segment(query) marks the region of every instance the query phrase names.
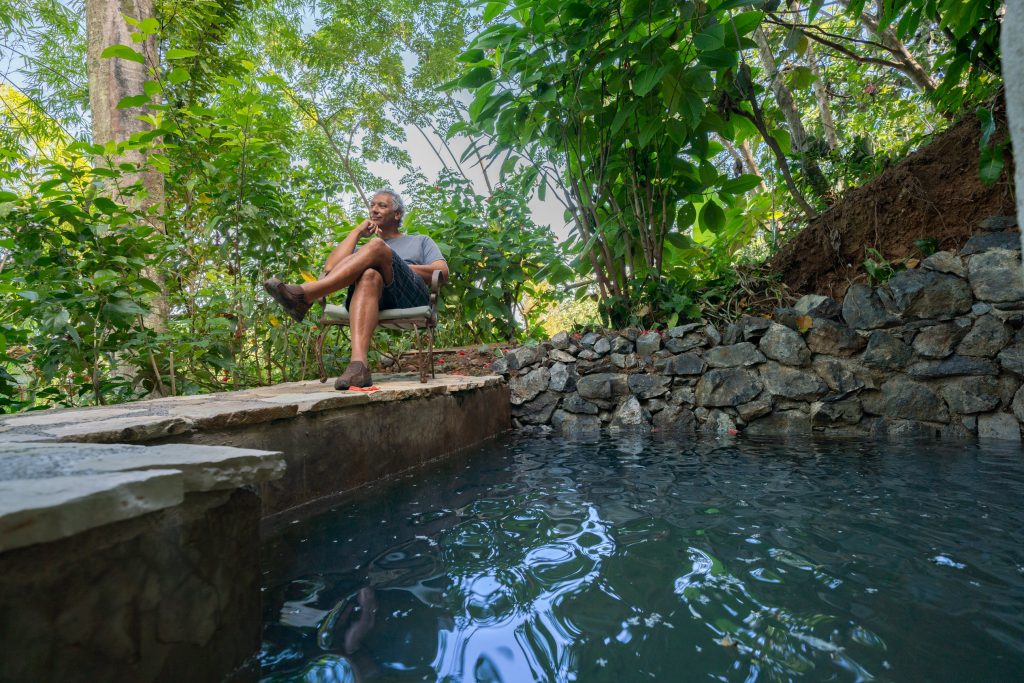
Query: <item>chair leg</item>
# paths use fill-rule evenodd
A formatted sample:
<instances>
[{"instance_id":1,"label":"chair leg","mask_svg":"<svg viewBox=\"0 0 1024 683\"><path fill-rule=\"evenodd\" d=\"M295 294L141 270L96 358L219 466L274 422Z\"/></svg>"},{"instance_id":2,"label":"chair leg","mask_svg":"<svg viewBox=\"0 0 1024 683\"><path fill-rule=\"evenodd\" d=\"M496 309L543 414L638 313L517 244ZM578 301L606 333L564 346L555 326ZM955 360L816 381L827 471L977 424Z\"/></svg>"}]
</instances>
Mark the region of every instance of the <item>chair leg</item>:
<instances>
[{"instance_id":1,"label":"chair leg","mask_svg":"<svg viewBox=\"0 0 1024 683\"><path fill-rule=\"evenodd\" d=\"M320 376L320 382L324 384L327 380L327 375L323 359L323 348L326 336L328 332L328 326L324 325L315 343L315 354Z\"/></svg>"},{"instance_id":2,"label":"chair leg","mask_svg":"<svg viewBox=\"0 0 1024 683\"><path fill-rule=\"evenodd\" d=\"M423 353L421 338L418 325L413 324L413 328L415 332L417 348L419 360L419 375L421 384L427 382L426 356Z\"/></svg>"},{"instance_id":3,"label":"chair leg","mask_svg":"<svg viewBox=\"0 0 1024 683\"><path fill-rule=\"evenodd\" d=\"M429 347L428 362L430 366L431 377L436 379L433 355L434 328L430 325L427 329Z\"/></svg>"}]
</instances>

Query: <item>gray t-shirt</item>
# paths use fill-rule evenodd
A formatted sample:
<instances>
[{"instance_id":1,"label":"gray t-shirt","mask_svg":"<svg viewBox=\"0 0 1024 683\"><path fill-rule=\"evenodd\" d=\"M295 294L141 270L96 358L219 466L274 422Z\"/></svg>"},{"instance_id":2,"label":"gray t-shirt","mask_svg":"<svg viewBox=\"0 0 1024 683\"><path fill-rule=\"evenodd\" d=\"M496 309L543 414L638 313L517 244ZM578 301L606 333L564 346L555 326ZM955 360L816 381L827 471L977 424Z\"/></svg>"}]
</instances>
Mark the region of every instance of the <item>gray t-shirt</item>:
<instances>
[{"instance_id":1,"label":"gray t-shirt","mask_svg":"<svg viewBox=\"0 0 1024 683\"><path fill-rule=\"evenodd\" d=\"M406 262L415 265L428 265L436 261L445 259L437 245L430 237L420 234L402 234L397 237L385 240L391 249Z\"/></svg>"}]
</instances>

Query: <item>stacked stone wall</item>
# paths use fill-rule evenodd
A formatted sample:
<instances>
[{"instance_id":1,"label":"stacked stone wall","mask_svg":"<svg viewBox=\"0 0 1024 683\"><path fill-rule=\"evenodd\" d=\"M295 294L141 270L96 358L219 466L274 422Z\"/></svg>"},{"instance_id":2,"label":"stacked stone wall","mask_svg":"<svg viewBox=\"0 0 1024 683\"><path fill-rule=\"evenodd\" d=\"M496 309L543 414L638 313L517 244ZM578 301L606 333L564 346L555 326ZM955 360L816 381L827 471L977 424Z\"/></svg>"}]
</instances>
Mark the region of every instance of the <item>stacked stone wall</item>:
<instances>
[{"instance_id":1,"label":"stacked stone wall","mask_svg":"<svg viewBox=\"0 0 1024 683\"><path fill-rule=\"evenodd\" d=\"M613 333L560 334L539 345L514 348L494 364L494 370L508 378L515 427L549 429L573 436L599 433L603 429L648 429L772 435L824 434L876 436L927 436L945 438L994 438L1019 441L1024 412L1024 287L1021 280L1019 233L992 221L993 230L971 239L960 253L938 252L878 287L854 283L841 304L825 296L806 295L791 308L778 308L772 319L748 316L722 329L699 323L678 326L663 332L629 330Z\"/></svg>"}]
</instances>

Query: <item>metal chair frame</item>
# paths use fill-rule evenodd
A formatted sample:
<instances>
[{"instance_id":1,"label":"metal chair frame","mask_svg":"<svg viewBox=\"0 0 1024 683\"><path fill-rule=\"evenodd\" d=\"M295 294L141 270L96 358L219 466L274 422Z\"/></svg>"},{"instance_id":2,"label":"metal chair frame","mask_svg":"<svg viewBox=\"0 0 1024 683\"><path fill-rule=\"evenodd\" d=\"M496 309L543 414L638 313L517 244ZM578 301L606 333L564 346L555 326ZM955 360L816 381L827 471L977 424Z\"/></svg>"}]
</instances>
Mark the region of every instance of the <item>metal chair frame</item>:
<instances>
[{"instance_id":1,"label":"metal chair frame","mask_svg":"<svg viewBox=\"0 0 1024 683\"><path fill-rule=\"evenodd\" d=\"M378 322L378 327L396 330L414 330L419 359L419 377L421 383L426 383L428 374L432 378L436 377L434 369L433 352L434 331L437 325L438 296L441 288L441 271L437 270L432 272L429 300L429 309L426 315L409 317L392 318ZM326 337L331 327L350 327L350 321L345 310L344 317L338 318L328 317L326 303L322 300L324 312L319 323L321 330L315 345L315 352L319 370L321 383L325 383L328 378L323 358L323 348ZM420 330L421 326L425 330L428 341L428 353L424 355Z\"/></svg>"}]
</instances>

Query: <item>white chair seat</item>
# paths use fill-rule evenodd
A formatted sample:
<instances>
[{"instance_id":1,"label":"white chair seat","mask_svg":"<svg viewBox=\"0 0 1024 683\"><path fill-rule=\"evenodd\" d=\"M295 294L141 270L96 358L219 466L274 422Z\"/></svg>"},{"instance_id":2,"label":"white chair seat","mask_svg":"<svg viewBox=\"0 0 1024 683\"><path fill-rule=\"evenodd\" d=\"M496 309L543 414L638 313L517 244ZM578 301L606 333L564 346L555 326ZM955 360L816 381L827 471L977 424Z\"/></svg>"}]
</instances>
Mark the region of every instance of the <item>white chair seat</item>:
<instances>
[{"instance_id":1,"label":"white chair seat","mask_svg":"<svg viewBox=\"0 0 1024 683\"><path fill-rule=\"evenodd\" d=\"M412 329L413 325L409 320L414 319L425 320L430 314L430 305L425 305L419 307L396 309L387 309L379 312L379 326L392 329ZM347 308L343 305L330 304L325 307L324 314L326 320L347 323L350 317Z\"/></svg>"}]
</instances>

